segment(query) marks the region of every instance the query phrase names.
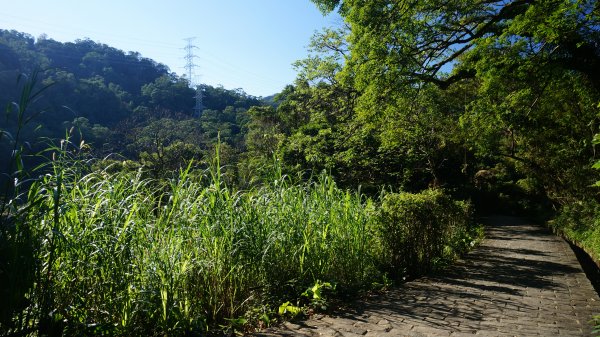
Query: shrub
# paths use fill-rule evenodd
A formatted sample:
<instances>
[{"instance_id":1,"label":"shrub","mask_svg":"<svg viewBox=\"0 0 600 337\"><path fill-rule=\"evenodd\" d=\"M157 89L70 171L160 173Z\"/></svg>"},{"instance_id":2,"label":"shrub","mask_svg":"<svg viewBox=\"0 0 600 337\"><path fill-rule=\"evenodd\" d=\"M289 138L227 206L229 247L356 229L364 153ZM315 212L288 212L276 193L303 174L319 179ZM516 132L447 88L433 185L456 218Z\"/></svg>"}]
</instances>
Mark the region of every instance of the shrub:
<instances>
[{"instance_id":1,"label":"shrub","mask_svg":"<svg viewBox=\"0 0 600 337\"><path fill-rule=\"evenodd\" d=\"M430 271L435 264L443 258L450 256L454 251L464 250L464 238L468 233L471 214L470 203L454 200L440 190L429 189L417 194L409 193L393 193L384 195L378 219L378 235L383 248L381 262L384 268L394 278L405 276L418 276Z\"/></svg>"},{"instance_id":2,"label":"shrub","mask_svg":"<svg viewBox=\"0 0 600 337\"><path fill-rule=\"evenodd\" d=\"M583 249L596 260L600 259L600 204L594 200L585 200L571 203L563 206L560 210L558 215L554 220L549 222L550 225L556 233L564 236L575 243Z\"/></svg>"}]
</instances>

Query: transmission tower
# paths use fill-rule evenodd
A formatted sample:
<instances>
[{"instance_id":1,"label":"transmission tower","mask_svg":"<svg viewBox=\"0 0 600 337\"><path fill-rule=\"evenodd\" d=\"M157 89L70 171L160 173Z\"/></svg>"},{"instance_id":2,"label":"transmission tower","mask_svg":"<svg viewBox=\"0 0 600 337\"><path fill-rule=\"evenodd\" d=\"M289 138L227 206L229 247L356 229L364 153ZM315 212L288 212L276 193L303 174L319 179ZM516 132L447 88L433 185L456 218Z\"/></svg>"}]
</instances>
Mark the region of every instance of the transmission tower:
<instances>
[{"instance_id":1,"label":"transmission tower","mask_svg":"<svg viewBox=\"0 0 600 337\"><path fill-rule=\"evenodd\" d=\"M185 68L187 73L187 77L189 82L190 87L195 88L196 91L195 98L196 101L194 109L194 117L199 117L204 107L202 102L203 96L199 83L196 83L194 76L194 70L197 65L194 63L194 59L198 57L194 53L194 49L198 49L192 42L197 38L191 37L183 40L187 41L187 45L183 48L186 52L185 58L186 62Z\"/></svg>"},{"instance_id":2,"label":"transmission tower","mask_svg":"<svg viewBox=\"0 0 600 337\"><path fill-rule=\"evenodd\" d=\"M198 57L194 53L194 49L198 49L192 42L197 38L191 37L183 40L187 41L187 45L183 48L186 52L184 59L186 60L186 64L184 68L186 69L186 73L190 86L194 87L194 69L196 65L193 60Z\"/></svg>"}]
</instances>

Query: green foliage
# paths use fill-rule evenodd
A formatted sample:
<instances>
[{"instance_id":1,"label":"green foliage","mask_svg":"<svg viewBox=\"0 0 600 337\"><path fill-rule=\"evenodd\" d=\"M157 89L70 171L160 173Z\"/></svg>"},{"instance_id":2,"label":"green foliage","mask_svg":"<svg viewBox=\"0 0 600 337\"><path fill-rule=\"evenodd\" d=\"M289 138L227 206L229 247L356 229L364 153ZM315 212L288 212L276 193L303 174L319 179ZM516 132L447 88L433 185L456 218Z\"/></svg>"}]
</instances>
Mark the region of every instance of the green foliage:
<instances>
[{"instance_id":1,"label":"green foliage","mask_svg":"<svg viewBox=\"0 0 600 337\"><path fill-rule=\"evenodd\" d=\"M317 1L310 0L316 4L323 14L326 14L332 11L337 7L340 2L340 0L315 0Z\"/></svg>"},{"instance_id":2,"label":"green foliage","mask_svg":"<svg viewBox=\"0 0 600 337\"><path fill-rule=\"evenodd\" d=\"M391 193L384 196L379 214L378 236L383 248L381 262L394 278L418 276L430 271L441 258L454 258L455 251L462 254L471 242L465 242L471 220L471 209L468 203L454 200L440 190L426 190L418 194L406 193Z\"/></svg>"},{"instance_id":3,"label":"green foliage","mask_svg":"<svg viewBox=\"0 0 600 337\"><path fill-rule=\"evenodd\" d=\"M361 287L378 275L372 256L373 239L370 216L372 206L359 195L339 190L330 178L324 176L314 183L302 185L289 185L285 176L262 188L241 193L228 187L220 180L219 171L212 172L212 178L198 177L184 170L164 194L157 197L151 180L143 179L140 172L116 172L101 171L82 175L70 169L75 164L59 157L53 162L54 172L42 181L36 192L40 201L33 213L27 213L27 223L40 247L33 251L44 281L36 286L38 291L46 295L40 308L35 302L23 307L15 304L14 310L46 317L52 312L52 321L47 325L68 335L104 333L108 335L131 334L182 334L190 329L200 331L239 317L271 296L283 297L294 294L321 279L334 280L346 289ZM321 294L322 283L315 293Z\"/></svg>"},{"instance_id":4,"label":"green foliage","mask_svg":"<svg viewBox=\"0 0 600 337\"><path fill-rule=\"evenodd\" d=\"M600 61L597 1L509 2L422 1L418 3L406 1L315 1L323 12L338 9L350 31L345 33L344 39L332 39L330 33L319 34L323 46L343 46L344 55L334 76L335 85L349 87L357 94L350 124L356 128L351 137L343 137L348 148L336 149L337 155L351 163L361 163L342 172L354 172L355 166L366 166L375 175L380 170L387 173L375 179L379 184L392 182L416 190L426 187L427 178L447 187L464 189L473 175L481 169L499 164L514 167L519 179L536 180L555 204L564 204L593 194L589 187L597 178L588 166L595 153L590 141L599 120L594 107L599 98L597 69ZM316 70L314 59L305 61L307 72L299 74L302 79ZM327 64L326 51L321 58L322 64ZM304 142L300 145L309 149L312 144Z\"/></svg>"},{"instance_id":5,"label":"green foliage","mask_svg":"<svg viewBox=\"0 0 600 337\"><path fill-rule=\"evenodd\" d=\"M327 297L325 293L331 291L335 291L335 286L328 282L322 282L318 280L314 285L310 287L304 292L300 295L309 299L309 306L313 309L324 311L327 310L329 304Z\"/></svg>"},{"instance_id":6,"label":"green foliage","mask_svg":"<svg viewBox=\"0 0 600 337\"><path fill-rule=\"evenodd\" d=\"M597 255L596 228L599 173L593 169L599 167L596 148L599 119L597 105L600 98L600 47L600 14L598 0L567 1L407 1L312 0L323 13L338 10L350 32L343 32L344 58L332 60L327 52L299 63L306 68L298 78L309 79L321 70L322 74L333 73L331 84L351 90L355 95L349 110L350 120L337 124L353 131L348 137L335 125L313 124L308 133L291 132L290 140L299 139L297 148L306 153L321 151L326 155L318 160L333 168L343 167L337 157L350 164L342 170L331 169L334 175L341 171L340 180L357 177L354 181L402 186L404 190L419 191L428 185L445 187L457 194L472 198L482 212L504 212L535 211L538 215L556 211L558 217L555 222L557 230L582 245L593 255ZM300 106L314 97L318 84L311 84L312 91L296 105ZM310 119L332 108L310 110ZM345 140L342 147L331 146L337 138ZM357 174L361 167L366 167L367 174ZM316 138L322 132L327 137ZM333 41L330 37L320 41Z\"/></svg>"},{"instance_id":7,"label":"green foliage","mask_svg":"<svg viewBox=\"0 0 600 337\"><path fill-rule=\"evenodd\" d=\"M302 314L310 314L317 310L322 311L326 311L329 305L327 296L325 296L325 292L329 292L336 289L330 282L322 282L318 280L311 286L310 286L301 294L301 298L295 306L289 300L279 306L278 311L279 316L286 318L294 318Z\"/></svg>"},{"instance_id":8,"label":"green foliage","mask_svg":"<svg viewBox=\"0 0 600 337\"><path fill-rule=\"evenodd\" d=\"M592 332L593 333L597 334L600 333L600 315L594 315L591 322L594 326L594 328Z\"/></svg>"},{"instance_id":9,"label":"green foliage","mask_svg":"<svg viewBox=\"0 0 600 337\"><path fill-rule=\"evenodd\" d=\"M542 67L555 67L565 70L573 70L584 74L597 83L598 77L593 75L600 59L597 52L598 24L597 1L556 1L539 3L531 1L506 2L502 1L477 2L428 0L416 3L408 1L348 1L312 0L321 10L332 11L337 7L352 31L350 38L352 52L347 69L355 72L358 85L369 91L368 87L399 83L431 82L444 87L468 77L473 77L481 71L480 65L493 63L495 69L508 69L536 63ZM456 62L461 64L450 75L446 67ZM470 59L466 64L460 63L465 59Z\"/></svg>"},{"instance_id":10,"label":"green foliage","mask_svg":"<svg viewBox=\"0 0 600 337\"><path fill-rule=\"evenodd\" d=\"M38 180L29 179L30 175L40 172L44 167L38 167L33 170L25 166L23 158L27 155L26 148L27 142L21 134L40 113L31 108L49 86L38 86L38 71L34 71L30 77L25 77L22 86L20 82L23 78L19 77L19 84L21 91L20 99L7 105L7 120L15 119L15 128L14 136L2 129L2 135L7 137L1 141L7 141L12 149L10 157L7 157L8 172L0 202L0 294L7 301L0 311L0 333L7 334L32 333L31 320L38 320L37 330L42 334L47 334L56 326L52 315L40 315L40 312L48 312L48 305L52 295L47 289L51 271L50 267L44 270L38 258L43 241L53 245L52 235L42 237L32 224L42 212L53 212L56 217L61 188L44 187ZM44 188L49 188L53 196L54 203L52 208L44 208L43 195L49 192ZM57 150L61 153L66 153L71 144L67 141L62 141L60 147L49 147L48 152ZM53 262L54 256L50 255L49 259ZM50 180L49 175L42 179ZM61 179L58 175L56 181Z\"/></svg>"},{"instance_id":11,"label":"green foliage","mask_svg":"<svg viewBox=\"0 0 600 337\"><path fill-rule=\"evenodd\" d=\"M341 185L354 187L359 183L367 193L375 194L385 185L400 186L404 189L416 191L431 186L445 185L451 188L465 184L469 180L468 173L463 168L465 161L464 139L457 125L464 110L464 105L473 97L472 88L467 86L462 90L443 91L432 85L397 89L384 83L373 91L363 91L354 82L354 70L349 70L348 58L354 51L349 44L349 31L345 29L328 29L314 35L309 48L312 54L308 59L299 61L295 65L300 73L294 86L288 86L277 98L279 104L266 115L254 115L249 127L248 135L268 135L277 141L271 141L266 159L270 160L273 152L288 170L312 173L327 169ZM247 139L249 145L255 143L256 137ZM262 148L256 148L253 154L259 152Z\"/></svg>"},{"instance_id":12,"label":"green foliage","mask_svg":"<svg viewBox=\"0 0 600 337\"><path fill-rule=\"evenodd\" d=\"M562 207L558 215L550 224L555 231L565 236L582 248L596 260L600 259L600 204L594 200L586 200L584 201L579 201L568 204Z\"/></svg>"},{"instance_id":13,"label":"green foliage","mask_svg":"<svg viewBox=\"0 0 600 337\"><path fill-rule=\"evenodd\" d=\"M323 290L328 289L332 289L332 285L328 282L321 282L317 280L317 282L313 286L308 288L302 295L310 298L314 300L319 300L323 299Z\"/></svg>"},{"instance_id":14,"label":"green foliage","mask_svg":"<svg viewBox=\"0 0 600 337\"><path fill-rule=\"evenodd\" d=\"M37 264L35 257L36 248L39 242L23 219L24 214L11 214L7 212L2 215L0 223L0 265L0 295L3 299L3 304L0 310L0 333L6 333L20 330L27 325L28 315L22 315L30 304L31 299L27 296L33 292Z\"/></svg>"},{"instance_id":15,"label":"green foliage","mask_svg":"<svg viewBox=\"0 0 600 337\"><path fill-rule=\"evenodd\" d=\"M154 82L143 85L141 89L142 97L142 105L151 106L160 109L165 109L174 112L185 113L189 113L190 109L195 103L195 91L189 87L187 81L171 76L163 75L155 80Z\"/></svg>"},{"instance_id":16,"label":"green foliage","mask_svg":"<svg viewBox=\"0 0 600 337\"><path fill-rule=\"evenodd\" d=\"M284 299L299 298L313 308L324 310L327 306L327 292L335 286L340 292L349 293L370 287L374 280L382 279L381 262L391 255L381 243L388 234L380 217L376 217L375 204L360 194L339 189L329 176L321 175L311 182L293 184L286 176L274 175L261 186L245 191L237 191L222 180L218 147L211 171L180 170L179 176L163 182L170 186L157 194L155 179L145 179L142 170L113 170L112 166L88 173L85 163L74 159L69 149L77 150L66 140L62 146L49 149L53 153L52 171L32 187L20 217L14 219L16 233L28 243L34 242L35 250L25 245L26 256L8 254L10 264L1 266L20 274L24 257L34 264L33 287L17 288L24 284L7 281L11 302L10 313L2 313L7 321L21 319L22 330L36 329L43 333L61 333L65 335L181 335L204 332L219 327L242 331L252 317L270 323L268 316ZM403 232L406 237L433 237L439 228L414 226ZM278 308L283 316L295 316L303 310L301 305L287 302ZM447 211L454 210L440 201L448 199L429 191L427 195ZM450 237L460 237L456 232L463 223L454 223ZM402 260L413 266L425 259L412 254L417 261ZM16 291L20 291L30 301L20 302ZM393 212L389 195L384 208ZM3 322L3 332L13 328ZM419 245L424 251L438 251ZM444 221L458 221L457 216Z\"/></svg>"},{"instance_id":17,"label":"green foliage","mask_svg":"<svg viewBox=\"0 0 600 337\"><path fill-rule=\"evenodd\" d=\"M220 326L242 331L248 317L269 323L270 312L296 316L309 301L316 307L327 305L323 292L332 283L343 293L371 287L375 282L422 274L470 248L482 233L479 227L468 226L471 207L434 188L443 187L449 193L473 200L479 211L530 209L552 206L560 212L554 224L556 229L598 255L598 173L595 169L598 117L599 22L597 1L402 1L312 0L324 12L338 10L345 22L343 29L327 29L314 35L309 47L310 56L293 64L299 72L297 81L283 90L268 106L241 91L200 85L205 109L192 118L194 89L163 66L134 53L128 54L88 40L65 44L0 30L0 96L3 101L16 95L11 86L14 74L36 65L49 69L39 75L44 84L53 84L52 95L32 105L47 108L47 114L36 115L43 128L11 118L0 130L2 155L14 153L10 174L27 166L24 142L38 136L63 137L65 126L79 132L66 137L79 144L92 143L97 155L120 151L132 161L103 161L83 172L65 156L53 162L54 170L31 187L29 198L4 197L1 215L5 221L0 248L11 259L1 267L19 273L32 270L18 287L13 276L4 279L11 308L2 312L2 322L14 330L39 320L39 331L64 330L68 334L109 334L179 335ZM380 201L341 189L337 185L375 195L385 186L397 186L404 192L385 194Z\"/></svg>"},{"instance_id":18,"label":"green foliage","mask_svg":"<svg viewBox=\"0 0 600 337\"><path fill-rule=\"evenodd\" d=\"M565 237L574 244L582 249L591 256L594 261L600 260L600 203L596 200L590 200L577 201L564 205L560 210L558 216L548 223L556 233ZM600 316L596 314L592 318L590 323L594 325L593 333L596 334L600 332Z\"/></svg>"},{"instance_id":19,"label":"green foliage","mask_svg":"<svg viewBox=\"0 0 600 337\"><path fill-rule=\"evenodd\" d=\"M302 308L292 305L288 300L281 305L279 306L278 313L281 316L287 316L292 318L297 316L302 313Z\"/></svg>"}]
</instances>

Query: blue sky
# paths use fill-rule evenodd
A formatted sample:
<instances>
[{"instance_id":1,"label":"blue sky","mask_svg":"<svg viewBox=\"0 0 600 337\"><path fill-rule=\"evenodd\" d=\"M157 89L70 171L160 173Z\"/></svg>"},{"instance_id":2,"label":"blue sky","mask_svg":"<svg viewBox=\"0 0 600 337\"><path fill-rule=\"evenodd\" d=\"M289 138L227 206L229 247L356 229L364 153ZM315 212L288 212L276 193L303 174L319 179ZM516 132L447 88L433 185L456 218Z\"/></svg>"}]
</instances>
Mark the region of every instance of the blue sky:
<instances>
[{"instance_id":1,"label":"blue sky","mask_svg":"<svg viewBox=\"0 0 600 337\"><path fill-rule=\"evenodd\" d=\"M195 81L212 85L222 85L227 89L241 88L251 95L265 96L279 92L285 85L293 82L295 75L290 63L307 56L306 46L315 30L342 24L338 15L324 17L309 0L151 0L86 0L58 0L52 1L28 0L24 1L5 1L0 8L0 29L12 29L31 34L36 37L45 32L49 38L63 42L87 38L127 51L135 51L166 65L174 72L180 75L184 74L186 37L196 37L194 43L198 48L193 50L196 57Z\"/></svg>"}]
</instances>

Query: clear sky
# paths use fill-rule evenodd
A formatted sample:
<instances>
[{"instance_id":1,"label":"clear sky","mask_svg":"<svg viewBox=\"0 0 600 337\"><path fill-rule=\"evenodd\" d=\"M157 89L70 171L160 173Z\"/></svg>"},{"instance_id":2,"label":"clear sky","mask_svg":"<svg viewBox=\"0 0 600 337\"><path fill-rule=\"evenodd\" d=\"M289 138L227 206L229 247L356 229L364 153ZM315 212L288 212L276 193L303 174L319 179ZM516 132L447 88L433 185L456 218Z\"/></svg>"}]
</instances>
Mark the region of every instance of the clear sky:
<instances>
[{"instance_id":1,"label":"clear sky","mask_svg":"<svg viewBox=\"0 0 600 337\"><path fill-rule=\"evenodd\" d=\"M63 42L86 38L126 51L136 51L147 57L164 64L179 75L185 74L185 38L195 37L195 81L212 85L222 85L228 89L241 88L251 95L266 96L279 92L285 85L293 82L295 74L290 63L307 56L306 48L314 31L327 27L340 25L341 19L336 15L323 17L310 0L69 0L29 0L17 1L5 0L0 7L0 29L12 29L30 34L37 37L44 32L51 39Z\"/></svg>"}]
</instances>

